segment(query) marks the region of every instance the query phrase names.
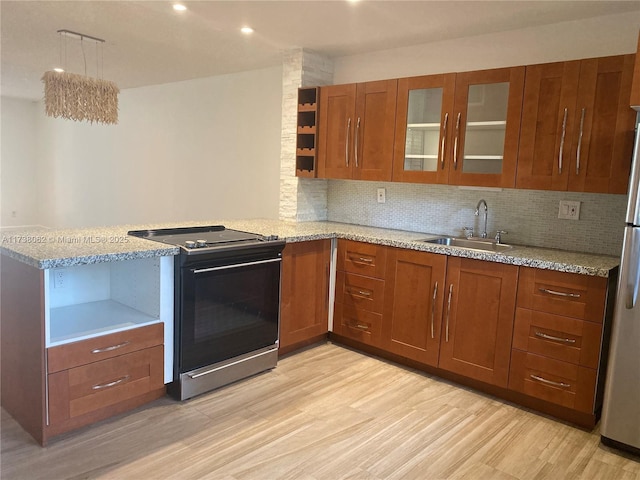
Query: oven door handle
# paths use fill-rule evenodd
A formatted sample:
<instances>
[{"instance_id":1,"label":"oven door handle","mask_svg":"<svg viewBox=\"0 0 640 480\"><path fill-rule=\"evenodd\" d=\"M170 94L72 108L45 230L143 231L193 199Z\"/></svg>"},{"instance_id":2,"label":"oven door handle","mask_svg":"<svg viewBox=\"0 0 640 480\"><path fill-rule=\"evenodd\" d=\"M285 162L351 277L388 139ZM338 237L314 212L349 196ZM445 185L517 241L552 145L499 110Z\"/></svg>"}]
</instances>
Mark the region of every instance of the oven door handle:
<instances>
[{"instance_id":1,"label":"oven door handle","mask_svg":"<svg viewBox=\"0 0 640 480\"><path fill-rule=\"evenodd\" d=\"M194 269L193 272L194 274L210 272L215 271L225 270L250 266L263 264L277 262L281 262L283 258L274 258L276 259L271 259L244 263L228 265L224 266L207 268L201 269Z\"/></svg>"}]
</instances>

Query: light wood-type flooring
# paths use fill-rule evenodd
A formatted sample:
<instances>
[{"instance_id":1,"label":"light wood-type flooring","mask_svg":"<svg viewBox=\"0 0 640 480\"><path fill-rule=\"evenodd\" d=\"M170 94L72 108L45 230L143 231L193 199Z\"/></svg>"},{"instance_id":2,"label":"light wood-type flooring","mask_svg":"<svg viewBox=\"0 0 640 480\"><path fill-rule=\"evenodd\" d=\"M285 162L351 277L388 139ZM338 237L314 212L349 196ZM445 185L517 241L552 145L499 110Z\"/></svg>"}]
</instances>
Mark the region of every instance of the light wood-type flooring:
<instances>
[{"instance_id":1,"label":"light wood-type flooring","mask_svg":"<svg viewBox=\"0 0 640 480\"><path fill-rule=\"evenodd\" d=\"M3 410L2 419L1 479L19 479L217 479L313 480L318 479L593 479L640 480L640 458L621 454L600 444L598 431L588 432L418 372L328 342L282 359L274 370L181 403L164 398L135 411L59 437L46 448L39 447Z\"/></svg>"}]
</instances>

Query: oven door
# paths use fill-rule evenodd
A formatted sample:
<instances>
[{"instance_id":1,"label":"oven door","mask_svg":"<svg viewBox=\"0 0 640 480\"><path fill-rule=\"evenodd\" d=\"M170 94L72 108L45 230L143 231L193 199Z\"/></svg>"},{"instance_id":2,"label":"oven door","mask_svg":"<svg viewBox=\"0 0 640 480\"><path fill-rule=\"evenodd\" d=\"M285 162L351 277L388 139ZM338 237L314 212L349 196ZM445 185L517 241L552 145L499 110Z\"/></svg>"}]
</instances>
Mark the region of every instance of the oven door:
<instances>
[{"instance_id":1,"label":"oven door","mask_svg":"<svg viewBox=\"0 0 640 480\"><path fill-rule=\"evenodd\" d=\"M210 266L185 267L181 269L182 311L179 323L180 341L179 354L180 374L229 359L266 347L278 344L281 258L249 259L245 262Z\"/></svg>"}]
</instances>

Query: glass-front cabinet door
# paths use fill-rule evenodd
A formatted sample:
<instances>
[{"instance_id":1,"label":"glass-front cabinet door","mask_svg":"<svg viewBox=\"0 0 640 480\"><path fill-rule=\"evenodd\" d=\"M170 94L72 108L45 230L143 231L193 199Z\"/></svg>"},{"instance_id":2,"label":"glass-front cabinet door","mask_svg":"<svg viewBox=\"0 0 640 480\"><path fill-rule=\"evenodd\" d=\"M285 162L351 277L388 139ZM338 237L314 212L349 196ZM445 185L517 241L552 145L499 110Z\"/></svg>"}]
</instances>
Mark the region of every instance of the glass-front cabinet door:
<instances>
[{"instance_id":1,"label":"glass-front cabinet door","mask_svg":"<svg viewBox=\"0 0 640 480\"><path fill-rule=\"evenodd\" d=\"M398 96L396 116L396 132L394 152L393 181L432 183L447 183L451 148L451 135L455 78L455 74L443 74L399 79L398 84Z\"/></svg>"},{"instance_id":2,"label":"glass-front cabinet door","mask_svg":"<svg viewBox=\"0 0 640 480\"><path fill-rule=\"evenodd\" d=\"M450 163L449 184L500 187L514 187L524 82L524 67L515 67L463 73L459 73L456 77L452 149L452 159Z\"/></svg>"}]
</instances>

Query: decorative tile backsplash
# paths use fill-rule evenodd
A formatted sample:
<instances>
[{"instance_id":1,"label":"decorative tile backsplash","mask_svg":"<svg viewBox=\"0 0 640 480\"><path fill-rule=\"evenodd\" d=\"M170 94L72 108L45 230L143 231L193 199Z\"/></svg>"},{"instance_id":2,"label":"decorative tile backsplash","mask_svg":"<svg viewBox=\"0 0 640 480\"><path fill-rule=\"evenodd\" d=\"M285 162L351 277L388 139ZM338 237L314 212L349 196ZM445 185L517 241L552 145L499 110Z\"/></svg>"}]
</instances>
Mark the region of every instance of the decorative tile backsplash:
<instances>
[{"instance_id":1,"label":"decorative tile backsplash","mask_svg":"<svg viewBox=\"0 0 640 480\"><path fill-rule=\"evenodd\" d=\"M506 189L474 189L467 187L377 182L330 180L328 184L328 220L362 225L458 236L462 235L464 226L474 227L475 236L483 230L483 216L473 216L478 201L483 198L488 206L488 235L493 238L497 229L508 231L502 241L508 243L618 256L621 251L627 199L626 195L617 195ZM557 219L560 200L581 201L579 221ZM377 189L381 187L386 189L386 204L377 203Z\"/></svg>"}]
</instances>

